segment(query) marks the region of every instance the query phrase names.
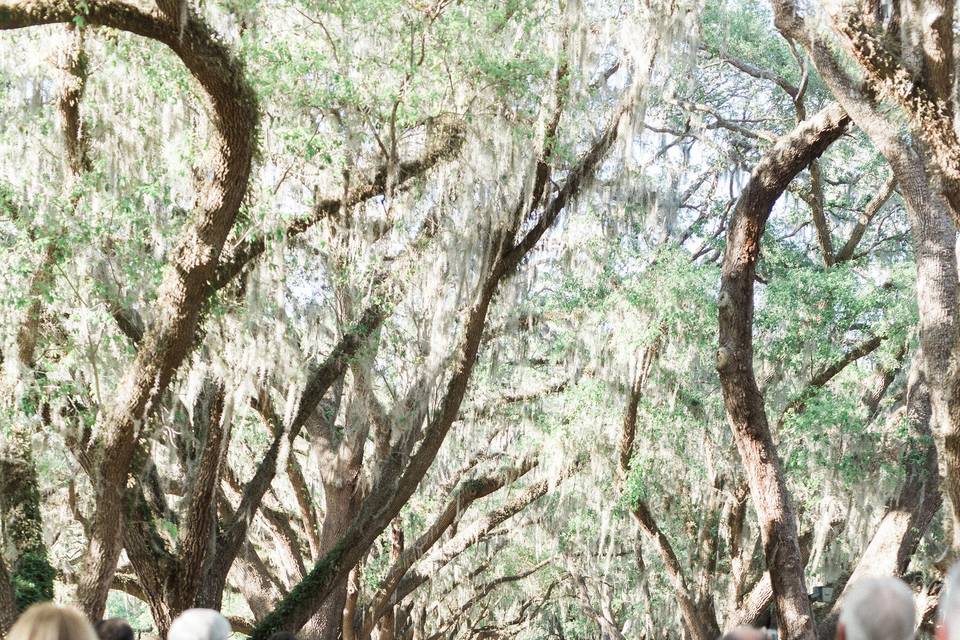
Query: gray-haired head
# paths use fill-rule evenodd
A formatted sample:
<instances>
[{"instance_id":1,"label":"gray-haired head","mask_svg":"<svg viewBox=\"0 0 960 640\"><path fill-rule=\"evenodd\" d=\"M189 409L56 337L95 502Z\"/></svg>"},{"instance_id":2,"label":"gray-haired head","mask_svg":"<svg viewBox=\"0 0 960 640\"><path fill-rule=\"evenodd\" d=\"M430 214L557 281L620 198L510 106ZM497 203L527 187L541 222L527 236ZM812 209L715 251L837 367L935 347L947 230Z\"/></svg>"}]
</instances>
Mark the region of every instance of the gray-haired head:
<instances>
[{"instance_id":1,"label":"gray-haired head","mask_svg":"<svg viewBox=\"0 0 960 640\"><path fill-rule=\"evenodd\" d=\"M232 631L230 624L223 615L216 611L209 609L190 609L185 611L173 621L168 634L168 640L227 640Z\"/></svg>"},{"instance_id":2,"label":"gray-haired head","mask_svg":"<svg viewBox=\"0 0 960 640\"><path fill-rule=\"evenodd\" d=\"M942 629L937 635L945 640L960 640L960 562L954 564L948 572L943 584L938 605L937 617Z\"/></svg>"},{"instance_id":3,"label":"gray-haired head","mask_svg":"<svg viewBox=\"0 0 960 640\"><path fill-rule=\"evenodd\" d=\"M772 636L768 630L756 628L749 626L739 626L723 634L720 640L768 640Z\"/></svg>"},{"instance_id":4,"label":"gray-haired head","mask_svg":"<svg viewBox=\"0 0 960 640\"><path fill-rule=\"evenodd\" d=\"M845 599L838 623L837 637L846 640L909 640L913 638L916 625L916 611L912 592L907 585L898 579L890 577L879 577L860 580L853 586Z\"/></svg>"}]
</instances>

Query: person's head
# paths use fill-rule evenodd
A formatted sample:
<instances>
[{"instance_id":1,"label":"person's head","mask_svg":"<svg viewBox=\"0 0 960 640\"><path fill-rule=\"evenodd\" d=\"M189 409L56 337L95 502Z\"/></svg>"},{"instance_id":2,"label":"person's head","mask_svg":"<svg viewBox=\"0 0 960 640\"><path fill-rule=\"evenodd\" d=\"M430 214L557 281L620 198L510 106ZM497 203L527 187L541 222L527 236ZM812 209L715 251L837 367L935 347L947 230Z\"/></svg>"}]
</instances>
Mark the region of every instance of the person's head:
<instances>
[{"instance_id":1,"label":"person's head","mask_svg":"<svg viewBox=\"0 0 960 640\"><path fill-rule=\"evenodd\" d=\"M51 603L40 603L32 606L23 613L11 628L7 636L7 640L98 640L94 630L87 619L78 611L71 607L61 607Z\"/></svg>"},{"instance_id":2,"label":"person's head","mask_svg":"<svg viewBox=\"0 0 960 640\"><path fill-rule=\"evenodd\" d=\"M124 620L120 618L110 618L98 622L95 626L95 630L97 635L100 640L134 640L134 632L131 626Z\"/></svg>"},{"instance_id":3,"label":"person's head","mask_svg":"<svg viewBox=\"0 0 960 640\"><path fill-rule=\"evenodd\" d=\"M174 620L168 633L168 640L227 640L232 631L230 624L220 613L209 609L189 609Z\"/></svg>"},{"instance_id":4,"label":"person's head","mask_svg":"<svg viewBox=\"0 0 960 640\"><path fill-rule=\"evenodd\" d=\"M288 631L275 631L267 640L299 640L295 634Z\"/></svg>"},{"instance_id":5,"label":"person's head","mask_svg":"<svg viewBox=\"0 0 960 640\"><path fill-rule=\"evenodd\" d=\"M776 636L769 629L761 629L748 626L739 626L723 634L720 640L770 640Z\"/></svg>"},{"instance_id":6,"label":"person's head","mask_svg":"<svg viewBox=\"0 0 960 640\"><path fill-rule=\"evenodd\" d=\"M838 622L836 636L837 640L909 640L913 638L916 625L916 611L912 592L901 580L890 577L865 578L853 585L843 604Z\"/></svg>"},{"instance_id":7,"label":"person's head","mask_svg":"<svg viewBox=\"0 0 960 640\"><path fill-rule=\"evenodd\" d=\"M937 640L960 640L960 561L952 566L944 580L938 605L936 636Z\"/></svg>"}]
</instances>

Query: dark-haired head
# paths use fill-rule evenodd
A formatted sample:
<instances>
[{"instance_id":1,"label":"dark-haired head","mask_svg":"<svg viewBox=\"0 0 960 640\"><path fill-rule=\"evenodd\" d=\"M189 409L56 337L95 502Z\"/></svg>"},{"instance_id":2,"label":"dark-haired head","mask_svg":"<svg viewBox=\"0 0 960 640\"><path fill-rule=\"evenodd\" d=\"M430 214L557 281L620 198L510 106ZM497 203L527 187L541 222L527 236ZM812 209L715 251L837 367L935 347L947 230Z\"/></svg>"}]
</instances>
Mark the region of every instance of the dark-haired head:
<instances>
[{"instance_id":1,"label":"dark-haired head","mask_svg":"<svg viewBox=\"0 0 960 640\"><path fill-rule=\"evenodd\" d=\"M120 618L111 618L102 620L95 624L95 630L99 640L134 640L134 632L131 626L124 620Z\"/></svg>"}]
</instances>

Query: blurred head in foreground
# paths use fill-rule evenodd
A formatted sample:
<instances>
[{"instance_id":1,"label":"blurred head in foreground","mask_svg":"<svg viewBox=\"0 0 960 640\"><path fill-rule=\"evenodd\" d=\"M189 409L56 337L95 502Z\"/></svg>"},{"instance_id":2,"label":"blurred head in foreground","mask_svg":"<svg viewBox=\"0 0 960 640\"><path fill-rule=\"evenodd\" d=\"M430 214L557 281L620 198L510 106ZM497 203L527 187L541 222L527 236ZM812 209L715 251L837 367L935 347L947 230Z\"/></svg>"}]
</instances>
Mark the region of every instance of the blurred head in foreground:
<instances>
[{"instance_id":1,"label":"blurred head in foreground","mask_svg":"<svg viewBox=\"0 0 960 640\"><path fill-rule=\"evenodd\" d=\"M62 607L48 602L33 605L20 616L7 635L7 640L97 640L94 628L84 616L77 610L71 607Z\"/></svg>"},{"instance_id":2,"label":"blurred head in foreground","mask_svg":"<svg viewBox=\"0 0 960 640\"><path fill-rule=\"evenodd\" d=\"M916 625L916 613L912 591L901 580L890 577L865 578L853 585L843 604L837 627L836 640L909 640L913 638Z\"/></svg>"},{"instance_id":3,"label":"blurred head in foreground","mask_svg":"<svg viewBox=\"0 0 960 640\"><path fill-rule=\"evenodd\" d=\"M209 609L188 609L173 621L168 634L168 640L227 640L232 631L229 622L219 612Z\"/></svg>"}]
</instances>

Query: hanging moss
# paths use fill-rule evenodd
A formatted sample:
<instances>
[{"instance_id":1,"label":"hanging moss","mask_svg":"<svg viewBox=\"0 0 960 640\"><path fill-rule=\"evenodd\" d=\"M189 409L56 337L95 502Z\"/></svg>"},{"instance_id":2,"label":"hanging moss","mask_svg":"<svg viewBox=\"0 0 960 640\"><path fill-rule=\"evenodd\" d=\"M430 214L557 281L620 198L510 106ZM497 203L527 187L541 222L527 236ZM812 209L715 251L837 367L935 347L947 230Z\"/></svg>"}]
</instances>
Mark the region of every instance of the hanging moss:
<instances>
[{"instance_id":1,"label":"hanging moss","mask_svg":"<svg viewBox=\"0 0 960 640\"><path fill-rule=\"evenodd\" d=\"M42 519L37 473L30 448L29 435L21 429L16 429L7 442L7 448L0 457L0 514L3 518L5 540L16 549L17 556L11 576L18 610L22 610L35 603L52 599L55 571L49 562L42 534Z\"/></svg>"},{"instance_id":2,"label":"hanging moss","mask_svg":"<svg viewBox=\"0 0 960 640\"><path fill-rule=\"evenodd\" d=\"M250 640L267 640L274 632L282 630L298 609L315 600L317 595L330 581L340 567L341 561L346 549L345 541L341 540L320 560L302 581L291 590L289 594L280 601L273 611L260 622L253 630L250 635Z\"/></svg>"},{"instance_id":3,"label":"hanging moss","mask_svg":"<svg viewBox=\"0 0 960 640\"><path fill-rule=\"evenodd\" d=\"M51 565L45 553L28 552L22 555L19 559L12 577L18 611L22 611L38 602L53 600L55 571Z\"/></svg>"}]
</instances>

